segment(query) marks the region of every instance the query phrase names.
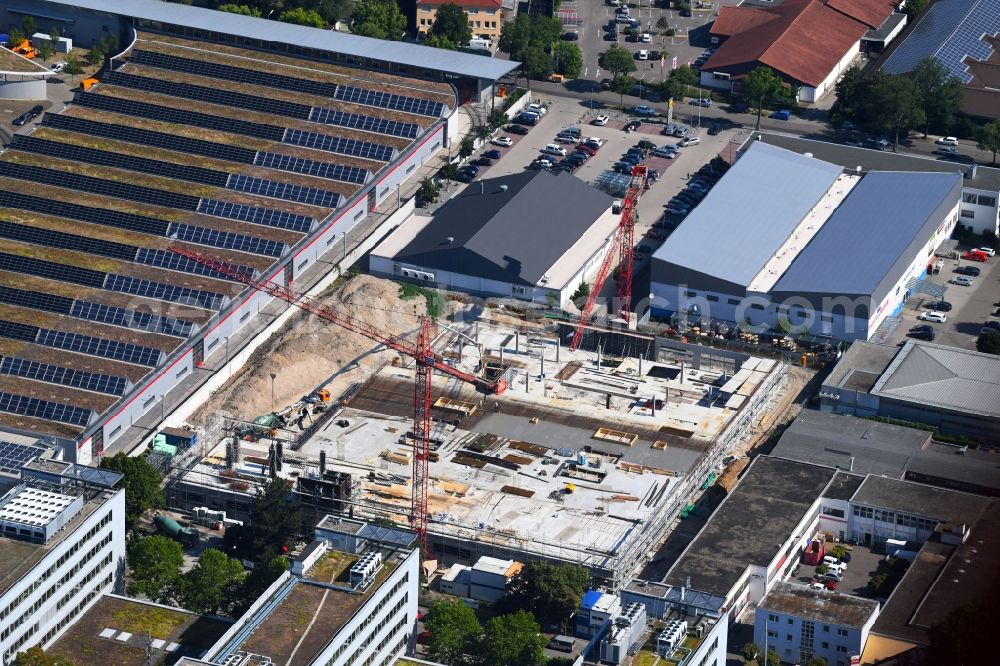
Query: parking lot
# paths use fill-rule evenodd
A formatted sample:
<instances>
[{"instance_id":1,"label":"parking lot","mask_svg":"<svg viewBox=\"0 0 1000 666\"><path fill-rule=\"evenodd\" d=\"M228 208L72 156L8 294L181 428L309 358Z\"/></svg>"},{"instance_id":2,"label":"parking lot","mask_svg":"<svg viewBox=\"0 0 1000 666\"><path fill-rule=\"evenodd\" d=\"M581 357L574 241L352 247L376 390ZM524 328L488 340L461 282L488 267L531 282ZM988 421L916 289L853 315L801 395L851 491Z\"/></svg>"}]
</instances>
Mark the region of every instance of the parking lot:
<instances>
[{"instance_id":1,"label":"parking lot","mask_svg":"<svg viewBox=\"0 0 1000 666\"><path fill-rule=\"evenodd\" d=\"M911 328L918 325L930 325L935 333L934 343L974 350L981 327L1000 307L1000 271L995 267L1000 258L994 257L983 263L964 260L944 260L944 266L940 274L927 276L925 280L942 285L946 288L944 299L952 305L952 310L946 313L947 321L943 323L922 321L917 318L920 313L929 311L925 306L935 299L921 293L909 301L900 313L900 323L886 343L896 345L907 339ZM960 266L977 266L981 271L980 276L974 278L971 288L948 282L959 275L953 270ZM962 246L961 251L968 249Z\"/></svg>"},{"instance_id":2,"label":"parking lot","mask_svg":"<svg viewBox=\"0 0 1000 666\"><path fill-rule=\"evenodd\" d=\"M866 548L858 546L849 547L851 559L843 573L843 579L837 586L837 591L862 596L870 596L868 585L869 580L875 575L884 571L881 563L884 556ZM799 564L799 574L790 578L790 582L808 584L815 576L815 567L805 564ZM827 543L828 550L833 544Z\"/></svg>"}]
</instances>

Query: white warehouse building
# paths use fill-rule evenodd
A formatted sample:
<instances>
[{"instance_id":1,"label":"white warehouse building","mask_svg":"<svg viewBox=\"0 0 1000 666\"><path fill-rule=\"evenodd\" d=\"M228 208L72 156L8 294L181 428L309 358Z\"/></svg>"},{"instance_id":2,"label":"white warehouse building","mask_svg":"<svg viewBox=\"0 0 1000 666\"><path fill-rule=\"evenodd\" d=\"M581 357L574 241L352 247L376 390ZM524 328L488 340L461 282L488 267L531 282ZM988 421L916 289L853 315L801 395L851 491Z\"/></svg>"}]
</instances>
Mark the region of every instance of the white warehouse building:
<instances>
[{"instance_id":1,"label":"white warehouse building","mask_svg":"<svg viewBox=\"0 0 1000 666\"><path fill-rule=\"evenodd\" d=\"M431 286L483 296L504 297L564 307L580 283L594 276L609 247L619 218L612 211L613 198L572 175L538 170L474 182L431 215L413 214L370 254L371 273L395 279L407 279Z\"/></svg>"},{"instance_id":2,"label":"white warehouse building","mask_svg":"<svg viewBox=\"0 0 1000 666\"><path fill-rule=\"evenodd\" d=\"M711 319L849 340L870 338L886 318L899 310L908 296L920 287L936 247L952 233L959 218L962 178L959 173L870 172L862 174L756 140L652 257L651 284L654 316L694 312Z\"/></svg>"}]
</instances>

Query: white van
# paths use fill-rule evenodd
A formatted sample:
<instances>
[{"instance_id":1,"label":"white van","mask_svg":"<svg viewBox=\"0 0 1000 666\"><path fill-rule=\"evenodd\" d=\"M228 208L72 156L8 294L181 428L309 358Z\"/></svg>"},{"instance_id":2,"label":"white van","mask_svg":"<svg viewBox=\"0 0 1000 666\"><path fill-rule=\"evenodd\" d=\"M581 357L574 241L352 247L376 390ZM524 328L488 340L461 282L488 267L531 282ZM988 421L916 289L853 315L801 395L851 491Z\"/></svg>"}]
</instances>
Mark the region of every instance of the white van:
<instances>
[{"instance_id":1,"label":"white van","mask_svg":"<svg viewBox=\"0 0 1000 666\"><path fill-rule=\"evenodd\" d=\"M558 144L552 143L553 144L548 144L540 151L546 154L557 155L563 157L567 155L567 150Z\"/></svg>"}]
</instances>

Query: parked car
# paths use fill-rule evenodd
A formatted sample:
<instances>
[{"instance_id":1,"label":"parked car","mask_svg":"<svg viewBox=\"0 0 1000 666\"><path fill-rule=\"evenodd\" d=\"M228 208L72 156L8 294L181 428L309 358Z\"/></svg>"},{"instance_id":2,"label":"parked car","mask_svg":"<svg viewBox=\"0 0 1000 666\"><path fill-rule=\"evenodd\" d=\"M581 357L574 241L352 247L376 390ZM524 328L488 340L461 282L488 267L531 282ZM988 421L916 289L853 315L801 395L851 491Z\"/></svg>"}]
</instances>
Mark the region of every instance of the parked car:
<instances>
[{"instance_id":1,"label":"parked car","mask_svg":"<svg viewBox=\"0 0 1000 666\"><path fill-rule=\"evenodd\" d=\"M608 115L600 115L594 119L591 123L596 126L606 126L610 119Z\"/></svg>"},{"instance_id":2,"label":"parked car","mask_svg":"<svg viewBox=\"0 0 1000 666\"><path fill-rule=\"evenodd\" d=\"M944 156L948 157L952 157L959 156L960 154L957 148L945 146L935 149L934 153Z\"/></svg>"},{"instance_id":3,"label":"parked car","mask_svg":"<svg viewBox=\"0 0 1000 666\"><path fill-rule=\"evenodd\" d=\"M494 145L505 147L509 147L513 145L513 140L509 137L505 136L501 136L494 139L490 142Z\"/></svg>"},{"instance_id":4,"label":"parked car","mask_svg":"<svg viewBox=\"0 0 1000 666\"><path fill-rule=\"evenodd\" d=\"M506 132L519 135L526 135L530 130L522 125L518 124L511 124L513 125L508 125L505 129Z\"/></svg>"},{"instance_id":5,"label":"parked car","mask_svg":"<svg viewBox=\"0 0 1000 666\"><path fill-rule=\"evenodd\" d=\"M974 266L959 266L954 269L954 273L962 275L970 276L975 277L979 276L981 272L979 268Z\"/></svg>"},{"instance_id":6,"label":"parked car","mask_svg":"<svg viewBox=\"0 0 1000 666\"><path fill-rule=\"evenodd\" d=\"M656 116L656 111L650 107L646 105L638 105L633 108L632 113L639 116L646 117Z\"/></svg>"},{"instance_id":7,"label":"parked car","mask_svg":"<svg viewBox=\"0 0 1000 666\"><path fill-rule=\"evenodd\" d=\"M957 285L962 286L966 286L971 287L974 283L974 278L963 275L960 275L952 278L951 282Z\"/></svg>"},{"instance_id":8,"label":"parked car","mask_svg":"<svg viewBox=\"0 0 1000 666\"><path fill-rule=\"evenodd\" d=\"M988 321L980 328L980 335L994 332L1000 330L1000 321Z\"/></svg>"},{"instance_id":9,"label":"parked car","mask_svg":"<svg viewBox=\"0 0 1000 666\"><path fill-rule=\"evenodd\" d=\"M663 146L665 147L660 147L652 151L652 155L659 157L663 157L669 159L673 159L679 152L676 146Z\"/></svg>"},{"instance_id":10,"label":"parked car","mask_svg":"<svg viewBox=\"0 0 1000 666\"><path fill-rule=\"evenodd\" d=\"M748 113L750 109L749 104L745 102L736 102L731 104L729 108L729 113Z\"/></svg>"},{"instance_id":11,"label":"parked car","mask_svg":"<svg viewBox=\"0 0 1000 666\"><path fill-rule=\"evenodd\" d=\"M989 256L984 253L974 250L963 253L960 259L981 262L986 262Z\"/></svg>"},{"instance_id":12,"label":"parked car","mask_svg":"<svg viewBox=\"0 0 1000 666\"><path fill-rule=\"evenodd\" d=\"M697 136L689 136L682 139L677 145L679 147L685 147L693 145L696 145L700 143L700 138Z\"/></svg>"},{"instance_id":13,"label":"parked car","mask_svg":"<svg viewBox=\"0 0 1000 666\"><path fill-rule=\"evenodd\" d=\"M931 310L942 312L950 312L953 308L952 304L946 301L932 301L932 302L925 304L924 307Z\"/></svg>"},{"instance_id":14,"label":"parked car","mask_svg":"<svg viewBox=\"0 0 1000 666\"><path fill-rule=\"evenodd\" d=\"M567 156L567 150L563 147L553 143L554 144L548 144L540 151L545 154L556 155L562 157Z\"/></svg>"},{"instance_id":15,"label":"parked car","mask_svg":"<svg viewBox=\"0 0 1000 666\"><path fill-rule=\"evenodd\" d=\"M545 158L536 158L529 166L529 168L536 169L540 169L547 170L552 168L554 164L552 160Z\"/></svg>"},{"instance_id":16,"label":"parked car","mask_svg":"<svg viewBox=\"0 0 1000 666\"><path fill-rule=\"evenodd\" d=\"M808 585L809 589L820 591L818 590L826 590L825 586L821 583L817 582L812 582Z\"/></svg>"},{"instance_id":17,"label":"parked car","mask_svg":"<svg viewBox=\"0 0 1000 666\"><path fill-rule=\"evenodd\" d=\"M541 104L537 103L532 103L527 106L525 110L529 112L535 113L541 116L545 115L547 112L547 108Z\"/></svg>"},{"instance_id":18,"label":"parked car","mask_svg":"<svg viewBox=\"0 0 1000 666\"><path fill-rule=\"evenodd\" d=\"M777 111L772 112L769 116L769 118L783 120L789 120L791 113L789 110L782 109Z\"/></svg>"},{"instance_id":19,"label":"parked car","mask_svg":"<svg viewBox=\"0 0 1000 666\"><path fill-rule=\"evenodd\" d=\"M620 161L633 165L637 165L641 163L642 159L639 155L633 154L627 154L623 155Z\"/></svg>"},{"instance_id":20,"label":"parked car","mask_svg":"<svg viewBox=\"0 0 1000 666\"><path fill-rule=\"evenodd\" d=\"M598 137L588 137L583 140L584 143L593 144L598 148L603 147L604 140Z\"/></svg>"},{"instance_id":21,"label":"parked car","mask_svg":"<svg viewBox=\"0 0 1000 666\"><path fill-rule=\"evenodd\" d=\"M971 251L977 252L981 252L989 257L993 257L996 253L993 248L985 247L980 247L975 249Z\"/></svg>"},{"instance_id":22,"label":"parked car","mask_svg":"<svg viewBox=\"0 0 1000 666\"><path fill-rule=\"evenodd\" d=\"M909 338L910 337L927 341L932 341L935 339L936 335L933 329L919 329L911 331L907 334Z\"/></svg>"},{"instance_id":23,"label":"parked car","mask_svg":"<svg viewBox=\"0 0 1000 666\"><path fill-rule=\"evenodd\" d=\"M689 103L692 105L704 107L712 107L712 102L710 98L692 98Z\"/></svg>"},{"instance_id":24,"label":"parked car","mask_svg":"<svg viewBox=\"0 0 1000 666\"><path fill-rule=\"evenodd\" d=\"M707 134L714 136L719 134L722 128L718 125L711 125L707 131Z\"/></svg>"},{"instance_id":25,"label":"parked car","mask_svg":"<svg viewBox=\"0 0 1000 666\"><path fill-rule=\"evenodd\" d=\"M689 214L690 208L675 205L671 205L666 208L666 212L671 215L683 217Z\"/></svg>"},{"instance_id":26,"label":"parked car","mask_svg":"<svg viewBox=\"0 0 1000 666\"><path fill-rule=\"evenodd\" d=\"M570 31L562 34L561 39L567 41L579 41L579 33L576 31Z\"/></svg>"},{"instance_id":27,"label":"parked car","mask_svg":"<svg viewBox=\"0 0 1000 666\"><path fill-rule=\"evenodd\" d=\"M949 136L947 137L942 137L935 142L940 145L947 146L959 146L958 138Z\"/></svg>"},{"instance_id":28,"label":"parked car","mask_svg":"<svg viewBox=\"0 0 1000 666\"><path fill-rule=\"evenodd\" d=\"M690 129L683 126L676 126L673 131L673 135L677 137L685 137Z\"/></svg>"},{"instance_id":29,"label":"parked car","mask_svg":"<svg viewBox=\"0 0 1000 666\"><path fill-rule=\"evenodd\" d=\"M640 38L641 43L651 43L652 41L652 37L650 33L643 33Z\"/></svg>"},{"instance_id":30,"label":"parked car","mask_svg":"<svg viewBox=\"0 0 1000 666\"><path fill-rule=\"evenodd\" d=\"M472 181L479 174L479 167L474 165L466 165L459 170L457 177L459 181L467 183Z\"/></svg>"},{"instance_id":31,"label":"parked car","mask_svg":"<svg viewBox=\"0 0 1000 666\"><path fill-rule=\"evenodd\" d=\"M492 166L494 162L491 158L483 156L473 161L472 164L476 166L483 167L487 167Z\"/></svg>"},{"instance_id":32,"label":"parked car","mask_svg":"<svg viewBox=\"0 0 1000 666\"><path fill-rule=\"evenodd\" d=\"M926 312L921 312L917 318L924 321L930 321L940 323L945 323L947 320L947 316L944 312L936 311L928 311Z\"/></svg>"},{"instance_id":33,"label":"parked car","mask_svg":"<svg viewBox=\"0 0 1000 666\"><path fill-rule=\"evenodd\" d=\"M560 134L556 136L555 141L562 143L571 143L575 144L577 141L576 137L568 134Z\"/></svg>"},{"instance_id":34,"label":"parked car","mask_svg":"<svg viewBox=\"0 0 1000 666\"><path fill-rule=\"evenodd\" d=\"M597 153L597 149L591 144L587 143L582 143L577 146L576 151L579 152L585 152L589 158Z\"/></svg>"},{"instance_id":35,"label":"parked car","mask_svg":"<svg viewBox=\"0 0 1000 666\"><path fill-rule=\"evenodd\" d=\"M22 126L29 122L32 118L30 111L26 111L15 118L12 122L13 126Z\"/></svg>"},{"instance_id":36,"label":"parked car","mask_svg":"<svg viewBox=\"0 0 1000 666\"><path fill-rule=\"evenodd\" d=\"M503 154L497 150L488 150L483 153L482 156L491 159L496 160L501 158Z\"/></svg>"},{"instance_id":37,"label":"parked car","mask_svg":"<svg viewBox=\"0 0 1000 666\"><path fill-rule=\"evenodd\" d=\"M648 139L643 139L637 142L636 147L644 151L651 151L656 149L656 145L652 141Z\"/></svg>"},{"instance_id":38,"label":"parked car","mask_svg":"<svg viewBox=\"0 0 1000 666\"><path fill-rule=\"evenodd\" d=\"M629 163L623 161L619 161L613 165L612 170L617 173L628 175L631 174L633 165Z\"/></svg>"},{"instance_id":39,"label":"parked car","mask_svg":"<svg viewBox=\"0 0 1000 666\"><path fill-rule=\"evenodd\" d=\"M67 63L65 61L61 62L57 62L49 69L55 73L59 73L63 71Z\"/></svg>"}]
</instances>

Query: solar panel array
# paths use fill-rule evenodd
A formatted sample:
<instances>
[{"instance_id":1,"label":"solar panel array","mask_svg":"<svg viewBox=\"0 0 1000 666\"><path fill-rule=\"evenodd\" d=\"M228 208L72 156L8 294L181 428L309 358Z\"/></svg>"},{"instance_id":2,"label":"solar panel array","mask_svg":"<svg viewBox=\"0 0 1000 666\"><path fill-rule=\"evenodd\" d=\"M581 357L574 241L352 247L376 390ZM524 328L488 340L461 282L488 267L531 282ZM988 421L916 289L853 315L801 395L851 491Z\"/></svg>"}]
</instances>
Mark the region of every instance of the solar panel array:
<instances>
[{"instance_id":1,"label":"solar panel array","mask_svg":"<svg viewBox=\"0 0 1000 666\"><path fill-rule=\"evenodd\" d=\"M69 250L128 261L134 261L138 248L135 246L112 242L94 238L64 233L36 227L0 221L0 238L2 238L49 247Z\"/></svg>"},{"instance_id":2,"label":"solar panel array","mask_svg":"<svg viewBox=\"0 0 1000 666\"><path fill-rule=\"evenodd\" d=\"M160 190L53 169L9 162L0 162L0 175L17 179L117 198L124 199L183 210L196 211L200 200L198 197Z\"/></svg>"},{"instance_id":3,"label":"solar panel array","mask_svg":"<svg viewBox=\"0 0 1000 666\"><path fill-rule=\"evenodd\" d=\"M221 294L185 287L179 287L134 277L112 274L102 274L104 278L101 286L108 290L161 300L186 304L196 307L219 310L225 302L225 297Z\"/></svg>"},{"instance_id":4,"label":"solar panel array","mask_svg":"<svg viewBox=\"0 0 1000 666\"><path fill-rule=\"evenodd\" d=\"M194 329L194 324L190 322L173 318L85 301L75 300L68 314L74 317L123 327L146 332L163 334L180 337L188 337Z\"/></svg>"},{"instance_id":5,"label":"solar panel array","mask_svg":"<svg viewBox=\"0 0 1000 666\"><path fill-rule=\"evenodd\" d=\"M121 377L83 371L12 357L3 357L0 361L0 374L15 376L96 392L119 396L124 395L125 391L128 386L128 380Z\"/></svg>"},{"instance_id":6,"label":"solar panel array","mask_svg":"<svg viewBox=\"0 0 1000 666\"><path fill-rule=\"evenodd\" d=\"M201 140L160 132L115 124L104 123L62 114L45 115L44 125L48 127L137 144L162 148L179 152L247 164L252 164L258 151L227 144Z\"/></svg>"},{"instance_id":7,"label":"solar panel array","mask_svg":"<svg viewBox=\"0 0 1000 666\"><path fill-rule=\"evenodd\" d=\"M411 139L416 138L420 128L415 124L356 114L330 109L314 107L308 118L311 121L323 124L346 127L348 128Z\"/></svg>"},{"instance_id":8,"label":"solar panel array","mask_svg":"<svg viewBox=\"0 0 1000 666\"><path fill-rule=\"evenodd\" d=\"M254 161L255 166L310 175L322 178L357 184L364 184L369 176L369 172L364 169L317 161L266 152L259 152Z\"/></svg>"},{"instance_id":9,"label":"solar panel array","mask_svg":"<svg viewBox=\"0 0 1000 666\"><path fill-rule=\"evenodd\" d=\"M102 272L23 256L0 252L0 270L26 274L101 289L105 282L106 274Z\"/></svg>"},{"instance_id":10,"label":"solar panel array","mask_svg":"<svg viewBox=\"0 0 1000 666\"><path fill-rule=\"evenodd\" d=\"M281 242L244 235L184 224L172 223L169 227L166 235L175 239L193 243L215 247L236 250L265 256L280 257L284 253L286 245Z\"/></svg>"},{"instance_id":11,"label":"solar panel array","mask_svg":"<svg viewBox=\"0 0 1000 666\"><path fill-rule=\"evenodd\" d=\"M24 307L66 315L70 314L74 302L71 298L34 291L28 291L0 285L0 303Z\"/></svg>"},{"instance_id":12,"label":"solar panel array","mask_svg":"<svg viewBox=\"0 0 1000 666\"><path fill-rule=\"evenodd\" d=\"M240 120L130 100L94 93L80 93L75 96L74 103L88 107L125 115L132 115L169 123L195 126L218 131L276 141L281 141L286 128L277 126Z\"/></svg>"},{"instance_id":13,"label":"solar panel array","mask_svg":"<svg viewBox=\"0 0 1000 666\"><path fill-rule=\"evenodd\" d=\"M15 135L13 143L14 149L92 164L198 183L216 187L223 187L228 176L225 172L193 166L183 165L79 146L21 135Z\"/></svg>"},{"instance_id":14,"label":"solar panel array","mask_svg":"<svg viewBox=\"0 0 1000 666\"><path fill-rule=\"evenodd\" d=\"M288 144L368 159L388 162L392 157L395 150L391 147L373 143L342 138L323 134L289 128L285 131L281 140Z\"/></svg>"},{"instance_id":15,"label":"solar panel array","mask_svg":"<svg viewBox=\"0 0 1000 666\"><path fill-rule=\"evenodd\" d=\"M42 455L44 448L5 441L0 441L0 472L15 474L25 465Z\"/></svg>"},{"instance_id":16,"label":"solar panel array","mask_svg":"<svg viewBox=\"0 0 1000 666\"><path fill-rule=\"evenodd\" d=\"M132 89L229 107L238 108L291 118L305 120L309 118L311 106L277 99L245 94L231 91L123 73L119 72L106 72L102 78L103 83Z\"/></svg>"},{"instance_id":17,"label":"solar panel array","mask_svg":"<svg viewBox=\"0 0 1000 666\"><path fill-rule=\"evenodd\" d=\"M0 320L0 337L27 342L35 342L38 336L39 328L35 326L4 320Z\"/></svg>"},{"instance_id":18,"label":"solar panel array","mask_svg":"<svg viewBox=\"0 0 1000 666\"><path fill-rule=\"evenodd\" d=\"M311 229L314 219L310 217L280 211L209 199L202 199L196 209L199 213L232 219L305 233Z\"/></svg>"},{"instance_id":19,"label":"solar panel array","mask_svg":"<svg viewBox=\"0 0 1000 666\"><path fill-rule=\"evenodd\" d=\"M232 280L230 276L216 271L177 253L167 250L140 248L135 259L139 263L181 272L196 274L217 279ZM253 269L243 266L233 265L233 267L241 273L253 275Z\"/></svg>"},{"instance_id":20,"label":"solar panel array","mask_svg":"<svg viewBox=\"0 0 1000 666\"><path fill-rule=\"evenodd\" d=\"M86 335L44 328L40 328L35 342L42 345L93 356L97 356L150 367L155 367L163 354L160 350L114 340L104 339Z\"/></svg>"},{"instance_id":21,"label":"solar panel array","mask_svg":"<svg viewBox=\"0 0 1000 666\"><path fill-rule=\"evenodd\" d=\"M158 236L166 236L169 222L150 217L106 209L100 209L14 192L0 191L0 207L15 208L75 220Z\"/></svg>"},{"instance_id":22,"label":"solar panel array","mask_svg":"<svg viewBox=\"0 0 1000 666\"><path fill-rule=\"evenodd\" d=\"M315 188L280 182L243 175L231 174L226 184L227 189L263 196L330 208L336 208L339 202L340 194Z\"/></svg>"},{"instance_id":23,"label":"solar panel array","mask_svg":"<svg viewBox=\"0 0 1000 666\"><path fill-rule=\"evenodd\" d=\"M440 117L445 105L439 102L406 96L348 86L339 85L334 96L337 100L392 110L432 117Z\"/></svg>"},{"instance_id":24,"label":"solar panel array","mask_svg":"<svg viewBox=\"0 0 1000 666\"><path fill-rule=\"evenodd\" d=\"M974 60L989 60L994 49L982 36L1000 33L1000 0L949 0L933 4L911 33L888 58L881 69L890 74L904 74L913 71L922 59L933 57L946 67L949 74L959 77L965 84L973 78L964 61L967 56Z\"/></svg>"},{"instance_id":25,"label":"solar panel array","mask_svg":"<svg viewBox=\"0 0 1000 666\"><path fill-rule=\"evenodd\" d=\"M286 76L258 70L254 70L148 51L133 50L129 63L183 72L202 76L252 84L327 97L333 97L338 85Z\"/></svg>"},{"instance_id":26,"label":"solar panel array","mask_svg":"<svg viewBox=\"0 0 1000 666\"><path fill-rule=\"evenodd\" d=\"M0 411L49 420L80 426L86 426L94 415L93 410L21 396L0 391Z\"/></svg>"}]
</instances>

